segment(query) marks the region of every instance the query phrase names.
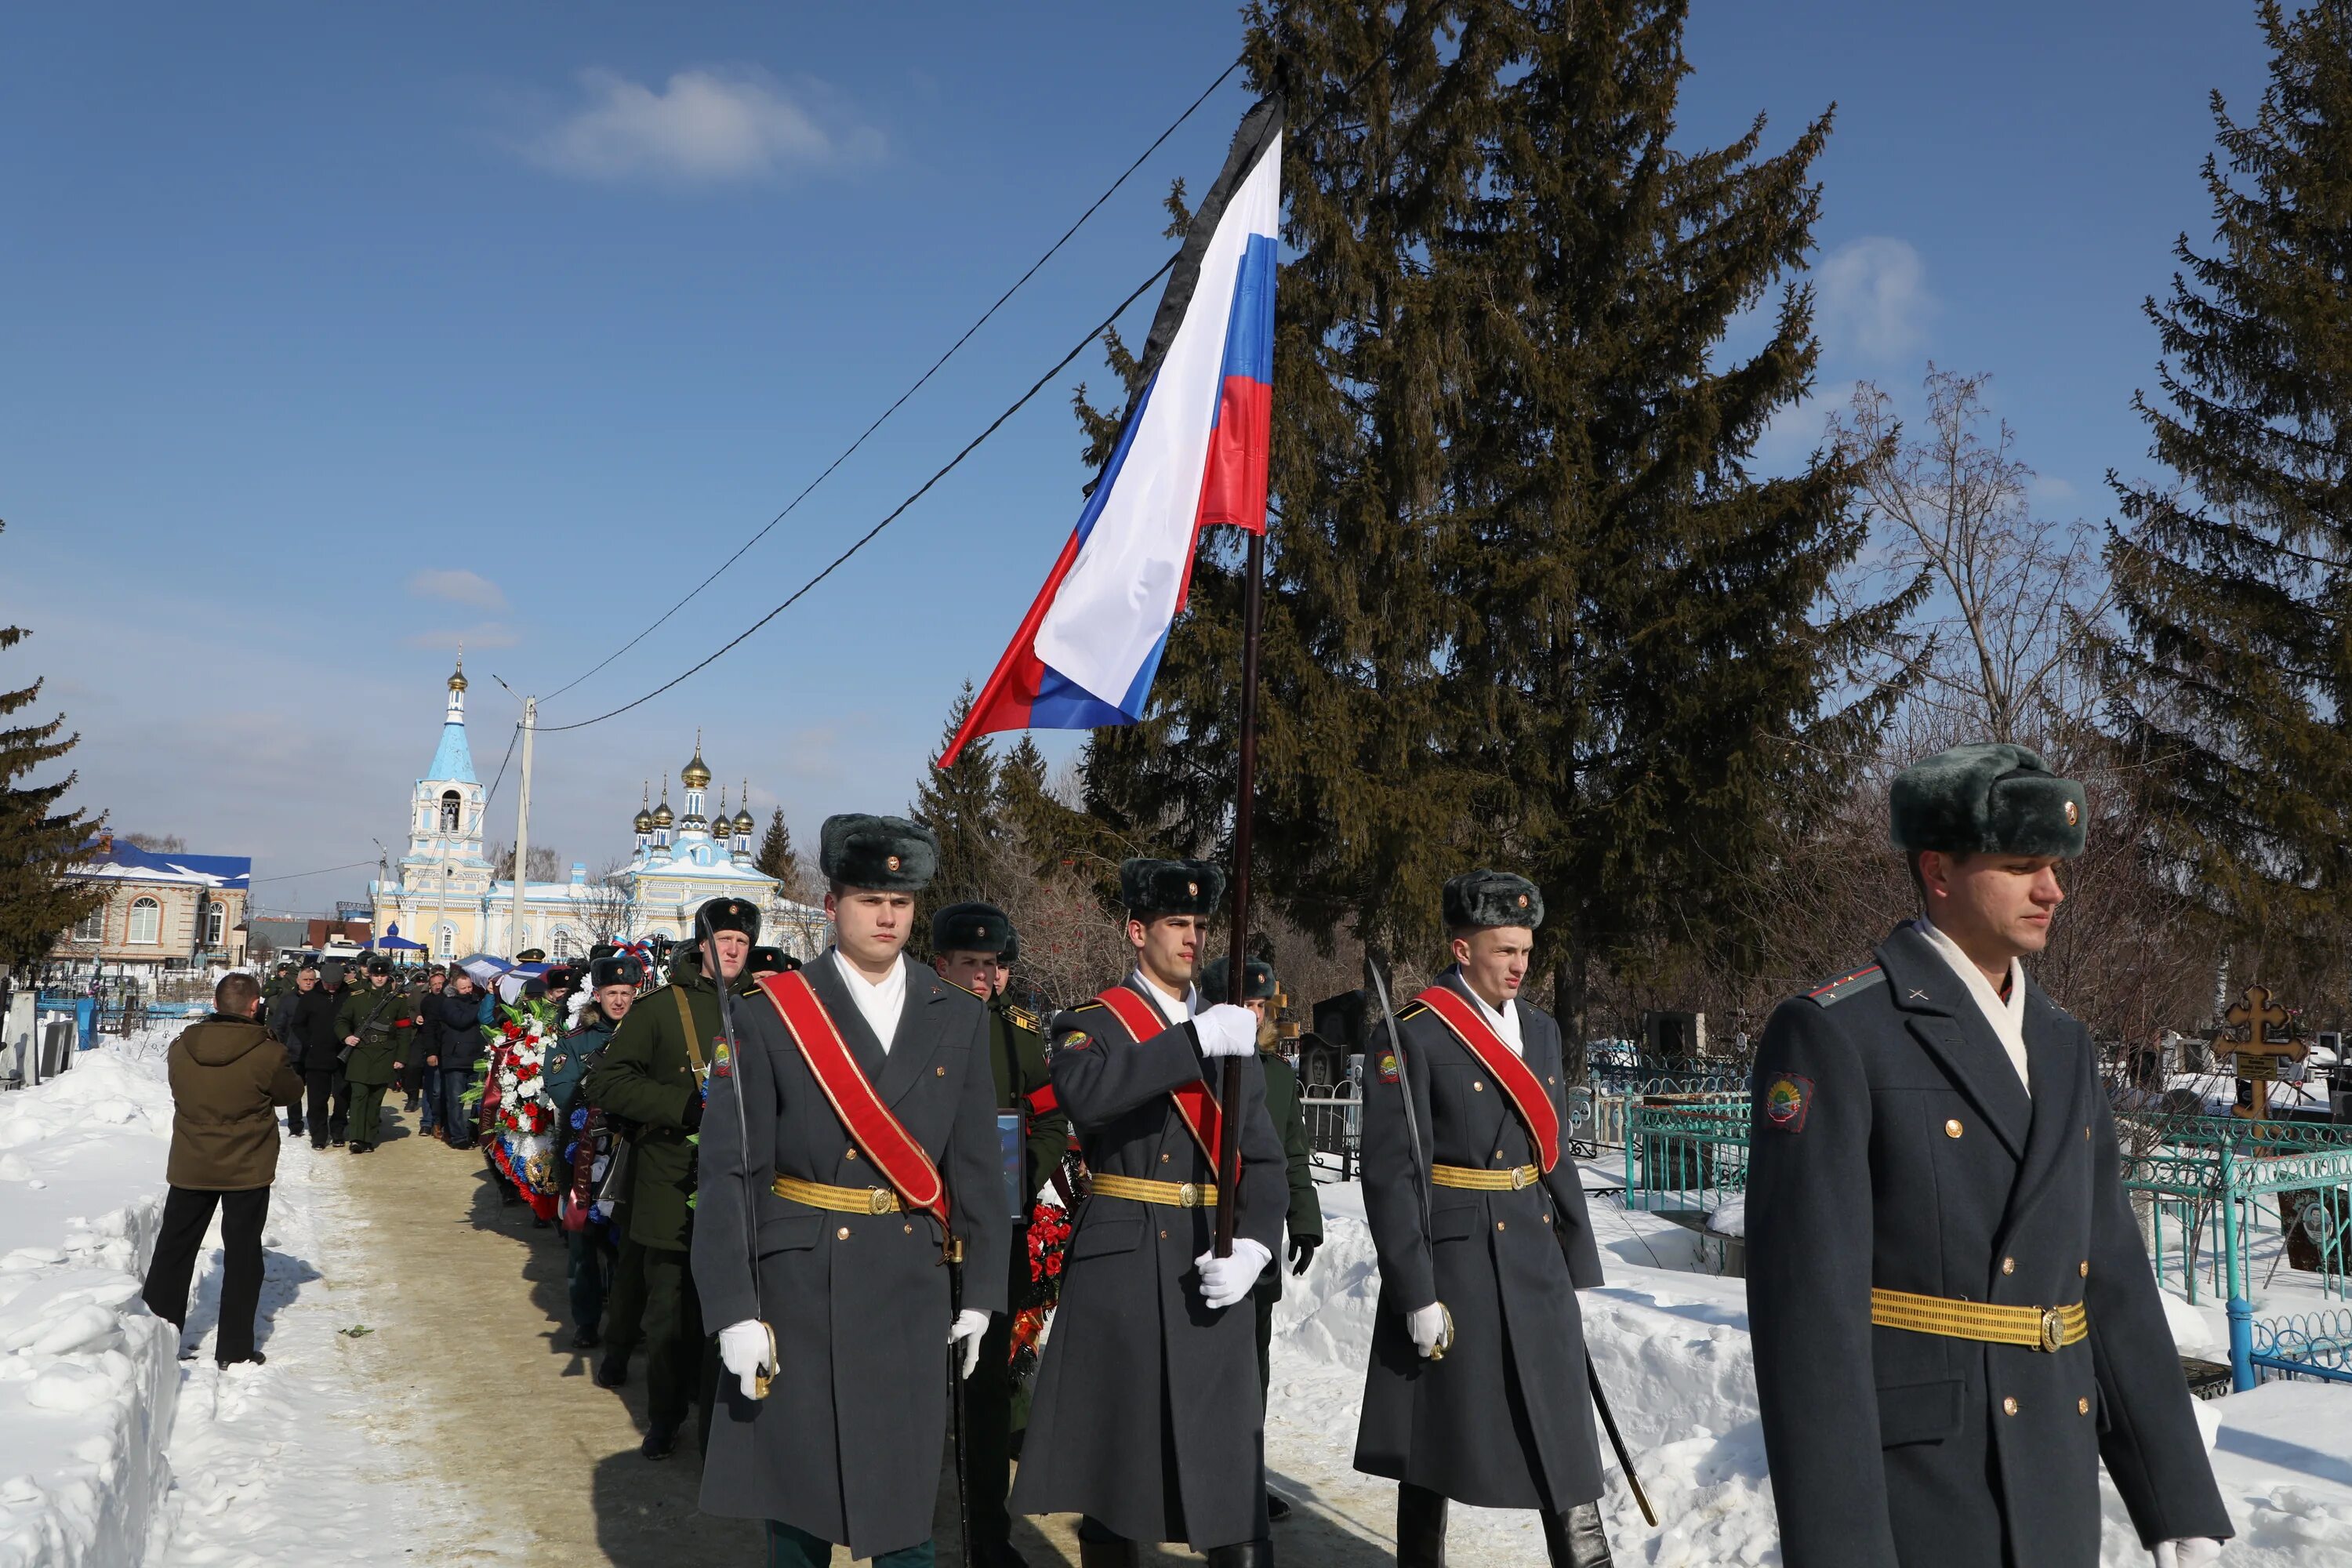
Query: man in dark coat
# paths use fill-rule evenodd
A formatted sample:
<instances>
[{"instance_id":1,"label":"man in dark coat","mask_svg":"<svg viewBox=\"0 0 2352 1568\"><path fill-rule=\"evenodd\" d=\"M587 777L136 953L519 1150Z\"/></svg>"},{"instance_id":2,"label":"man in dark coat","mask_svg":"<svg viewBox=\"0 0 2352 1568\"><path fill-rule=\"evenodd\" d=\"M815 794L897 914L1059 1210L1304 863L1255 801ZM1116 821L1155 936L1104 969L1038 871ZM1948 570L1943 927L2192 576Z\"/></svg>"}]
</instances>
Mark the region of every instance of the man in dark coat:
<instances>
[{"instance_id":1,"label":"man in dark coat","mask_svg":"<svg viewBox=\"0 0 2352 1568\"><path fill-rule=\"evenodd\" d=\"M1044 1359L1011 1506L1019 1514L1077 1511L1083 1568L1132 1568L1142 1541L1187 1541L1218 1568L1271 1563L1265 1502L1263 1420L1251 1310L1237 1311L1279 1245L1287 1200L1282 1145L1266 1113L1255 1016L1240 1006L1207 1004L1193 985L1204 931L1222 898L1223 874L1208 862L1133 860L1121 867L1128 937L1139 962L1120 988L1053 1020L1055 1093L1080 1134L1093 1184L1065 1255L1060 1302ZM1242 1173L1232 1255L1213 1256L1216 1168L1206 1144L1239 1137ZM1225 1058L1244 1062L1240 1102L1219 1105Z\"/></svg>"},{"instance_id":2,"label":"man in dark coat","mask_svg":"<svg viewBox=\"0 0 2352 1568\"><path fill-rule=\"evenodd\" d=\"M1012 1322L1032 1289L1029 1229L1038 1191L1059 1167L1069 1140L1069 1121L1054 1099L1040 1019L1004 999L1005 953L1015 942L1010 919L994 905L971 901L944 908L932 917L932 966L942 978L972 992L986 1003L990 1016L990 1061L1000 1139L1018 1138L1022 1151L1018 1172L1006 1170L1006 1207L1011 1222L1005 1309L992 1319L966 1392L966 1494L970 1504L972 1561L982 1568L1023 1568L1024 1561L1010 1542L1011 1515L1005 1505L1010 1484L1015 1386L1011 1365Z\"/></svg>"},{"instance_id":3,"label":"man in dark coat","mask_svg":"<svg viewBox=\"0 0 2352 1568\"><path fill-rule=\"evenodd\" d=\"M289 973L289 965L280 964L280 972L289 975L286 985L266 1000L266 1026L271 1035L285 1047L289 1063L299 1077L302 1071L303 1047L295 1026L301 999L316 989L319 976L315 968L306 963L299 970ZM287 1108L287 1129L290 1137L304 1135L303 1106L299 1099Z\"/></svg>"},{"instance_id":4,"label":"man in dark coat","mask_svg":"<svg viewBox=\"0 0 2352 1568\"><path fill-rule=\"evenodd\" d=\"M352 1089L351 1152L361 1155L373 1151L381 1135L381 1115L386 1090L400 1070L403 1044L414 1038L415 1014L410 996L393 982L391 963L381 956L368 963L368 984L354 989L343 999L336 1022L346 1051L342 1068Z\"/></svg>"},{"instance_id":5,"label":"man in dark coat","mask_svg":"<svg viewBox=\"0 0 2352 1568\"><path fill-rule=\"evenodd\" d=\"M184 1031L170 1047L166 1066L175 1110L166 1172L169 1191L142 1296L152 1312L184 1328L191 1280L215 1206L221 1213L225 1270L215 1352L220 1365L266 1360L255 1347L255 1321L263 1274L262 1236L279 1150L276 1106L295 1104L304 1089L279 1044L257 1019L261 988L251 974L236 971L216 984L213 1016Z\"/></svg>"},{"instance_id":6,"label":"man in dark coat","mask_svg":"<svg viewBox=\"0 0 2352 1568\"><path fill-rule=\"evenodd\" d=\"M1283 1143L1289 1195L1286 1217L1288 1273L1303 1276L1322 1239L1322 1217L1312 1173L1312 1150L1303 1118L1297 1068L1280 1054L1274 1014L1279 1000L1279 983L1271 963L1254 959L1246 963L1241 1005L1258 1018L1258 1058L1265 1076L1267 1112ZM1274 1310L1283 1293L1284 1266L1269 1266L1253 1289L1261 1395L1270 1394L1271 1347ZM1204 997L1219 1000L1229 995L1230 958L1220 957L1204 966L1201 988ZM1290 1515L1291 1504L1278 1493L1267 1491L1268 1520L1278 1522Z\"/></svg>"},{"instance_id":7,"label":"man in dark coat","mask_svg":"<svg viewBox=\"0 0 2352 1568\"><path fill-rule=\"evenodd\" d=\"M343 1031L338 1027L339 1012L347 996L342 962L331 959L320 966L318 984L300 998L289 1030L299 1046L301 1070L307 1085L307 1126L313 1149L343 1145L346 1137L351 1088L342 1069Z\"/></svg>"},{"instance_id":8,"label":"man in dark coat","mask_svg":"<svg viewBox=\"0 0 2352 1568\"><path fill-rule=\"evenodd\" d=\"M582 1143L593 1144L601 1130L601 1115L588 1105L582 1091L583 1081L634 1005L642 972L634 957L608 957L591 961L589 977L592 1000L575 1029L559 1037L543 1054L542 1068L548 1098L555 1111L555 1142L563 1198L560 1214L567 1247L567 1291L575 1326L571 1348L583 1352L598 1348L610 1251L604 1226L593 1222L581 1201L580 1183L573 1176Z\"/></svg>"},{"instance_id":9,"label":"man in dark coat","mask_svg":"<svg viewBox=\"0 0 2352 1568\"><path fill-rule=\"evenodd\" d=\"M929 1568L950 1375L970 1375L992 1313L1003 1308L1006 1211L982 1005L904 955L919 893L937 868L937 838L905 818L846 815L824 823L819 853L836 945L801 972L774 976L732 1007L735 1049L713 1067L694 1263L698 1286L719 1331L727 1408L713 1421L700 1498L705 1512L766 1521L771 1568L825 1568L836 1542L879 1568ZM960 1308L951 1294L960 1268L941 1268L950 1252L964 1259Z\"/></svg>"},{"instance_id":10,"label":"man in dark coat","mask_svg":"<svg viewBox=\"0 0 2352 1568\"><path fill-rule=\"evenodd\" d=\"M1762 1423L1787 1563L1817 1568L2083 1568L2101 1556L2100 1458L2143 1538L2163 1562L2210 1563L2230 1531L2139 1232L2122 1188L2116 1136L2088 1033L2027 978L2018 961L2042 951L2062 894L2055 868L2083 849L2087 807L2080 784L2053 776L2037 754L2009 744L1972 744L1938 754L1903 773L1892 789L1892 841L1907 858L1927 913L1881 943L1872 964L1780 1005L1766 1028L1755 1066L1746 1232L1748 1288Z\"/></svg>"},{"instance_id":11,"label":"man in dark coat","mask_svg":"<svg viewBox=\"0 0 2352 1568\"><path fill-rule=\"evenodd\" d=\"M1552 1018L1518 997L1544 910L1540 892L1524 878L1482 868L1449 879L1442 898L1454 964L1396 1016L1401 1052L1383 1036L1368 1050L1362 1131L1364 1203L1380 1259L1381 1285L1354 1463L1359 1470L1398 1479L1398 1562L1406 1568L1442 1564L1448 1502L1538 1510L1554 1568L1605 1563L1612 1560L1597 1507L1601 1473L1576 1290L1601 1283L1599 1255L1577 1167L1560 1140L1569 1118L1559 1030Z\"/></svg>"},{"instance_id":12,"label":"man in dark coat","mask_svg":"<svg viewBox=\"0 0 2352 1568\"><path fill-rule=\"evenodd\" d=\"M631 1310L640 1311L647 1347L648 1431L641 1451L652 1460L669 1457L689 1405L699 1404L707 1429L717 1363L708 1345L689 1259L697 1177L696 1142L713 1042L722 1037L719 986L740 992L743 967L758 934L759 910L747 900L729 898L709 900L697 913L698 943L674 959L667 984L639 996L583 1083L588 1102L633 1124L629 1188L620 1215L626 1237L618 1271L630 1281ZM610 1385L624 1380L629 1349L625 1326L615 1325L599 1379Z\"/></svg>"}]
</instances>

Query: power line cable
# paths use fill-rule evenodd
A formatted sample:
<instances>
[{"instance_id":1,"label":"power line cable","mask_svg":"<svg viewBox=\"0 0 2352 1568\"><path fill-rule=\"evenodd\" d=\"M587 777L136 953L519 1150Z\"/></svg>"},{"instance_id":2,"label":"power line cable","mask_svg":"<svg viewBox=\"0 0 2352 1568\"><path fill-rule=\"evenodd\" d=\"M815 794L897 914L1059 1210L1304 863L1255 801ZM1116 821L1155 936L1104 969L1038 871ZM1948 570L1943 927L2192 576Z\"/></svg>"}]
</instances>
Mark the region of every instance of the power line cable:
<instances>
[{"instance_id":1,"label":"power line cable","mask_svg":"<svg viewBox=\"0 0 2352 1568\"><path fill-rule=\"evenodd\" d=\"M627 703L596 717L563 725L537 727L541 735L583 729L625 713L681 684L742 643L827 578L957 467L1049 384L1174 266L1177 257L1171 256L1147 279L959 452L866 532L793 593L731 639L679 675Z\"/></svg>"},{"instance_id":2,"label":"power line cable","mask_svg":"<svg viewBox=\"0 0 2352 1568\"><path fill-rule=\"evenodd\" d=\"M773 517L707 576L640 633L580 676L548 695L547 701L558 698L592 677L638 645L739 561L865 444L870 437L935 375L1080 229L1243 63L1237 58L1151 142L1077 218L925 372Z\"/></svg>"},{"instance_id":3,"label":"power line cable","mask_svg":"<svg viewBox=\"0 0 2352 1568\"><path fill-rule=\"evenodd\" d=\"M375 858L304 872L250 879L249 886L327 874L337 871L380 864Z\"/></svg>"},{"instance_id":4,"label":"power line cable","mask_svg":"<svg viewBox=\"0 0 2352 1568\"><path fill-rule=\"evenodd\" d=\"M520 722L517 721L510 731L509 745L492 785L486 794L482 809L486 813L493 801L521 730Z\"/></svg>"}]
</instances>

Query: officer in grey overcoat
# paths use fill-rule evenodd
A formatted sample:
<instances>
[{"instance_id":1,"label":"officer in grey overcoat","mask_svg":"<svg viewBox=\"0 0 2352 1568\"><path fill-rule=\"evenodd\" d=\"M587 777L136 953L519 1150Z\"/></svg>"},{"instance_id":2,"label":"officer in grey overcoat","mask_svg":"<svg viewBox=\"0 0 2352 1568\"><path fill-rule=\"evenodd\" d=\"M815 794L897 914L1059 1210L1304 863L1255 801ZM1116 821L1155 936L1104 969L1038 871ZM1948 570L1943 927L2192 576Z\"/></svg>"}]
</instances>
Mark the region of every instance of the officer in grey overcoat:
<instances>
[{"instance_id":1,"label":"officer in grey overcoat","mask_svg":"<svg viewBox=\"0 0 2352 1568\"><path fill-rule=\"evenodd\" d=\"M700 1497L705 1512L768 1521L769 1563L778 1568L824 1568L835 1542L884 1568L928 1564L951 1375L968 1375L992 1312L1004 1310L1006 1234L986 1011L977 998L903 955L919 893L937 868L938 843L928 829L897 817L828 818L822 830L820 862L837 943L802 971L763 983L770 989L804 979L881 1103L921 1148L942 1178L952 1234L966 1258L960 1313L952 1300L940 1226L908 1204L822 1085L767 988L730 999L735 1047L713 1065L700 1131L700 1185L692 1263L707 1321L719 1325L722 1405L712 1421ZM751 1396L761 1371L773 1374L765 1398Z\"/></svg>"},{"instance_id":2,"label":"officer in grey overcoat","mask_svg":"<svg viewBox=\"0 0 2352 1568\"><path fill-rule=\"evenodd\" d=\"M1271 1563L1265 1502L1262 1405L1249 1290L1279 1244L1289 1199L1283 1147L1267 1114L1253 1014L1231 1005L1205 1005L1193 984L1206 927L1222 902L1223 872L1208 862L1134 860L1122 866L1122 888L1138 967L1123 982L1158 1026L1139 1041L1099 1000L1055 1016L1050 1069L1059 1102L1078 1132L1094 1186L1076 1217L1011 1505L1013 1513L1078 1512L1082 1568L1124 1568L1139 1561L1139 1542L1186 1541L1218 1568ZM1220 1095L1227 1059L1241 1061L1242 1099L1222 1108L1227 1136L1239 1136L1242 1169L1233 1254L1218 1260L1212 1254L1214 1170L1171 1094L1201 1081Z\"/></svg>"},{"instance_id":3,"label":"officer in grey overcoat","mask_svg":"<svg viewBox=\"0 0 2352 1568\"><path fill-rule=\"evenodd\" d=\"M2008 744L1968 744L1932 757L1902 773L1891 792L1892 841L1907 858L1926 913L1880 943L1870 963L1781 1005L1769 1020L1753 1071L1746 1274L1762 1421L1787 1563L1809 1568L2088 1568L2101 1558L2101 1458L2143 1539L2166 1564L2210 1563L2231 1528L2210 1467L2148 1259L2124 1190L2116 1130L2089 1034L2026 976L2019 961L2042 952L2063 894L2056 868L2084 848L2088 805L2080 784L2053 776L2035 752Z\"/></svg>"},{"instance_id":4,"label":"officer in grey overcoat","mask_svg":"<svg viewBox=\"0 0 2352 1568\"><path fill-rule=\"evenodd\" d=\"M1611 1561L1597 1506L1602 1481L1576 1290L1601 1283L1601 1267L1577 1166L1558 1142L1549 1169L1507 1088L1429 1004L1399 1000L1400 1052L1377 1032L1368 1050L1362 1115L1363 1196L1381 1265L1381 1289L1354 1463L1359 1470L1397 1479L1400 1568L1442 1565L1448 1502L1539 1511L1551 1563L1580 1568ZM1488 1026L1488 1039L1516 1053L1563 1130L1569 1120L1560 1033L1552 1017L1517 996L1545 910L1539 890L1517 875L1476 869L1444 884L1443 911L1456 962L1437 979ZM1411 1095L1420 1148L1408 1131L1404 1097Z\"/></svg>"}]
</instances>

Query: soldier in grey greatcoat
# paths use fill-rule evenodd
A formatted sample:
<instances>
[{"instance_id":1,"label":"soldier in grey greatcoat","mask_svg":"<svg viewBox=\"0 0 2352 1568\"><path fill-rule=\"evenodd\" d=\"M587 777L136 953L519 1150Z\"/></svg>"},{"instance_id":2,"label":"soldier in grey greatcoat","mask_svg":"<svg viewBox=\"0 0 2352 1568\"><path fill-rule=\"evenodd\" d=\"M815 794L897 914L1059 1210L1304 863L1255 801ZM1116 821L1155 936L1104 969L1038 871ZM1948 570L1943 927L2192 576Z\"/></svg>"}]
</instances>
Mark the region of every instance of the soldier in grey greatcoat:
<instances>
[{"instance_id":1,"label":"soldier in grey greatcoat","mask_svg":"<svg viewBox=\"0 0 2352 1568\"><path fill-rule=\"evenodd\" d=\"M2036 753L2008 744L1974 744L1939 753L1901 774L1892 791L1892 840L1908 858L1926 913L1879 944L1873 963L1780 1005L1767 1027L1755 1066L1747 1220L1748 1289L1762 1423L1787 1563L1808 1568L2086 1568L2101 1556L2100 1459L2160 1564L2210 1563L2230 1531L2142 1241L2122 1186L2116 1135L2088 1033L2031 981L2018 961L2043 950L2062 893L2055 868L2084 848L2087 806L2080 784L2053 776Z\"/></svg>"},{"instance_id":2,"label":"soldier in grey greatcoat","mask_svg":"<svg viewBox=\"0 0 2352 1568\"><path fill-rule=\"evenodd\" d=\"M1398 1480L1398 1563L1405 1568L1442 1565L1449 1499L1477 1507L1538 1510L1555 1568L1585 1568L1612 1560L1597 1507L1601 1468L1577 1290L1601 1283L1601 1267L1577 1166L1559 1141L1568 1119L1560 1031L1550 1016L1517 997L1544 910L1540 891L1517 875L1478 869L1446 882L1443 912L1456 963L1435 982L1483 1024L1487 1048L1511 1054L1526 1072L1513 1082L1551 1107L1549 1163L1507 1085L1429 1002L1398 1003L1402 1054L1377 1034L1368 1052L1362 1129L1364 1204L1381 1263L1381 1284L1354 1466ZM1421 1143L1414 1147L1403 1100L1410 1093Z\"/></svg>"},{"instance_id":3,"label":"soldier in grey greatcoat","mask_svg":"<svg viewBox=\"0 0 2352 1568\"><path fill-rule=\"evenodd\" d=\"M724 1406L713 1418L700 1498L706 1512L766 1520L772 1568L824 1568L836 1542L881 1568L928 1568L951 1375L969 1375L991 1313L1004 1308L1006 1230L986 1012L977 998L903 955L916 899L937 868L938 844L929 830L898 817L834 816L823 826L820 858L837 945L797 973L779 974L731 1004L735 1045L725 1063L714 1062L700 1143L700 1187L692 1263L707 1321L719 1323ZM944 1190L950 1230L966 1259L960 1311L952 1301L940 1225L900 1183L911 1162L862 1131L840 1078L823 1082L782 1012L780 989L804 983L880 1103L920 1148ZM753 1396L761 1372L774 1374L765 1398Z\"/></svg>"},{"instance_id":4,"label":"soldier in grey greatcoat","mask_svg":"<svg viewBox=\"0 0 2352 1568\"><path fill-rule=\"evenodd\" d=\"M1223 875L1208 862L1130 860L1121 867L1129 939L1138 955L1120 1005L1146 1023L1140 1037L1099 999L1054 1018L1053 1088L1079 1135L1094 1186L1075 1221L1011 1506L1016 1514L1078 1511L1082 1568L1125 1568L1139 1561L1139 1542L1187 1541L1216 1568L1271 1563L1265 1505L1263 1415L1249 1290L1279 1245L1288 1198L1283 1148L1265 1110L1253 1015L1230 1004L1204 1007L1194 985L1203 931L1221 900ZM1221 1089L1226 1058L1243 1063L1240 1102L1219 1107L1226 1137L1239 1137L1242 1172L1232 1256L1212 1256L1214 1168L1176 1097Z\"/></svg>"}]
</instances>

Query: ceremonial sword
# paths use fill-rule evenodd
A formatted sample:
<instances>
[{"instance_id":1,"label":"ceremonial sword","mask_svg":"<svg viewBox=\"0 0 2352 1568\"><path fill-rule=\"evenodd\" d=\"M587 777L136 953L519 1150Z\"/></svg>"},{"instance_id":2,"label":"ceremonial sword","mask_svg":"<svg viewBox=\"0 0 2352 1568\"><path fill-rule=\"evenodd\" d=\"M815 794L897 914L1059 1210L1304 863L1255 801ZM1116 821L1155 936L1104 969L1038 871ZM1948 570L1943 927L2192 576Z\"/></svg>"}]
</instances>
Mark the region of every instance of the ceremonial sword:
<instances>
[{"instance_id":1,"label":"ceremonial sword","mask_svg":"<svg viewBox=\"0 0 2352 1568\"><path fill-rule=\"evenodd\" d=\"M1424 1240L1432 1245L1433 1263L1432 1178L1423 1162L1415 1103L1412 1097L1398 1025L1375 950L1367 947L1362 967L1381 1010L1390 1043L1390 1054L1395 1064L1410 1150L1410 1161L1416 1181ZM1450 1312L1439 1300L1444 1326L1428 1359L1441 1361L1454 1341L1454 1327Z\"/></svg>"},{"instance_id":2,"label":"ceremonial sword","mask_svg":"<svg viewBox=\"0 0 2352 1568\"><path fill-rule=\"evenodd\" d=\"M743 1157L749 1157L748 1120L741 1090L740 1057L732 1015L730 985L718 954L715 942L716 931L709 921L709 903L697 912L697 940L718 991L719 1013L733 1088L730 1097L734 1103L739 1125L739 1150ZM768 1368L781 1370L773 1328L765 1318L753 1211L758 1197L747 1176L742 1213L747 1255L758 1318L769 1337ZM754 1399L765 1399L771 1389L771 1372L754 1371ZM703 1087L707 1105L708 1082Z\"/></svg>"}]
</instances>

